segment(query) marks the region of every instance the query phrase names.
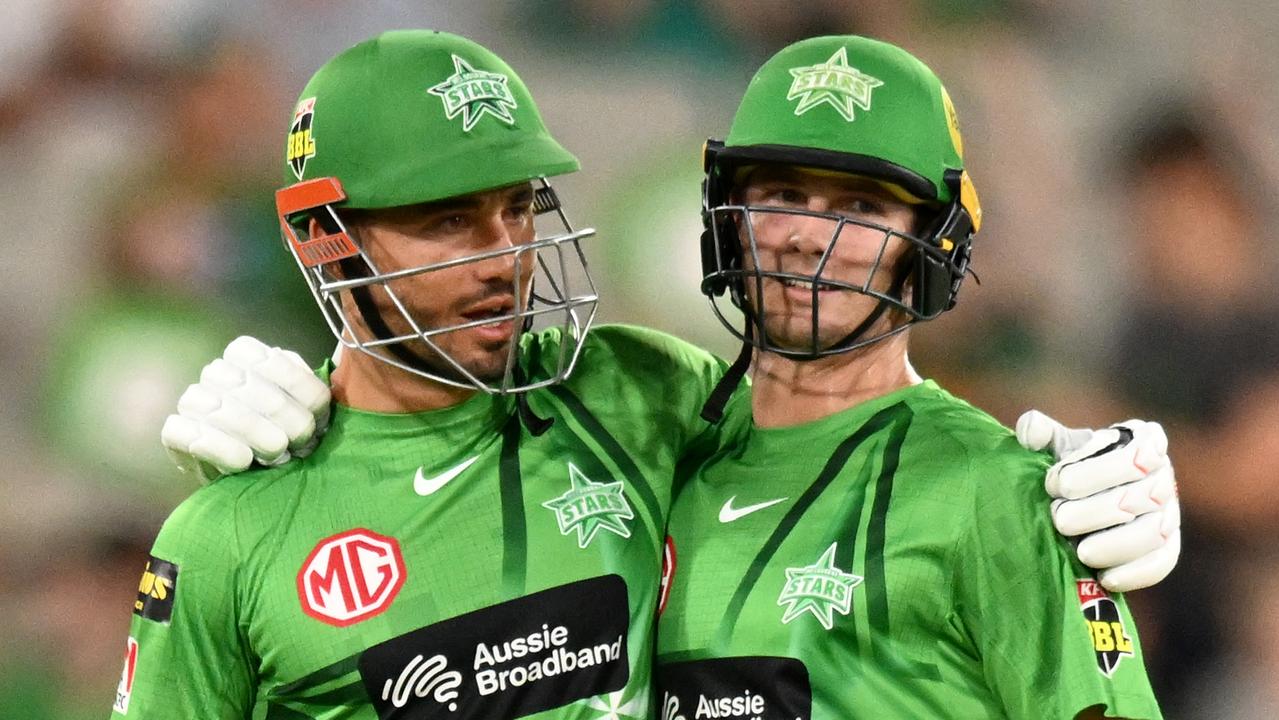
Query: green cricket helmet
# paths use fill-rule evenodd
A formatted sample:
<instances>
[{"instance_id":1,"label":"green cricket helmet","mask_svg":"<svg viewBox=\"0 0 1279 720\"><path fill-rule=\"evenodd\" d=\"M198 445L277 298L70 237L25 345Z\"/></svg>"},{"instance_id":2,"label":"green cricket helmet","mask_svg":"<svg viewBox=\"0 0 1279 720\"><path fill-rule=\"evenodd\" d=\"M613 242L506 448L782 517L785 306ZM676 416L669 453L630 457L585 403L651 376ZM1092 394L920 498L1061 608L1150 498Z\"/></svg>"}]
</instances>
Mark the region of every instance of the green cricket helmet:
<instances>
[{"instance_id":1,"label":"green cricket helmet","mask_svg":"<svg viewBox=\"0 0 1279 720\"><path fill-rule=\"evenodd\" d=\"M386 32L336 55L315 73L300 95L289 129L283 160L287 186L277 192L277 208L286 244L298 263L333 332L343 344L440 383L498 393L516 393L561 381L570 373L593 317L597 298L578 242L594 230L573 231L547 178L578 170L579 162L550 135L525 84L499 56L466 38L427 29ZM525 245L460 257L424 267L377 268L340 219L345 208L373 210L433 202L524 183L534 184L533 211L539 223L556 219L563 228ZM534 263L539 276L532 287L550 289L545 295L530 291L525 298L514 281L512 313L439 328L418 324L386 282L501 256L513 258L518 279L521 263ZM520 332L512 338L502 378L479 378L436 344L437 336L508 319L527 332L536 316L562 325L573 351L561 354L560 367L549 377L524 379L518 357ZM394 334L372 303L369 289L381 285L413 332ZM341 304L344 293L350 293L369 333L350 322ZM573 274L586 276L587 292L568 295L569 264L581 265ZM406 343L424 342L438 359L427 360ZM321 230L311 237L312 219Z\"/></svg>"},{"instance_id":2,"label":"green cricket helmet","mask_svg":"<svg viewBox=\"0 0 1279 720\"><path fill-rule=\"evenodd\" d=\"M961 137L954 109L940 79L918 59L894 45L854 35L810 38L787 47L768 60L749 83L725 142L708 141L704 154L703 290L723 324L747 344L798 359L811 359L852 350L904 330L912 322L931 319L953 306L968 264L972 237L980 224L981 212L976 193L964 168ZM779 164L857 175L876 180L900 199L925 206L929 220L918 234L908 235L883 228L885 248L892 235L909 241L908 257L896 268L871 268L894 275L888 291L872 289L870 276L862 284L848 284L821 275L826 260L813 276L748 268L743 262L743 234L754 252L751 217L776 210L733 204L734 185L756 165ZM772 343L763 329L764 308L749 307L744 283L760 283L767 278L807 281L813 289L814 328L808 348L783 348ZM879 299L877 309L841 340L823 348L817 338L818 288L824 286L859 292ZM907 321L875 336L866 336L872 325L889 307L903 310ZM746 329L738 330L718 305L725 294L748 316ZM854 219L832 215L832 247L845 224L867 225Z\"/></svg>"}]
</instances>

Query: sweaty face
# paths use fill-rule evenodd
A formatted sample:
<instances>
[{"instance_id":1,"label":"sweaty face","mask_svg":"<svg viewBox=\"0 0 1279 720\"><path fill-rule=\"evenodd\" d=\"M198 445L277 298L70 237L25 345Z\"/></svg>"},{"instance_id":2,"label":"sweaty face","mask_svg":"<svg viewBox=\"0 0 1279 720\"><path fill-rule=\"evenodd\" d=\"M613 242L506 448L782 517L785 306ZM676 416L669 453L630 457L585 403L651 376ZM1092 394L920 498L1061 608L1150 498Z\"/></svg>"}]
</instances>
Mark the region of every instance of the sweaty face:
<instances>
[{"instance_id":1,"label":"sweaty face","mask_svg":"<svg viewBox=\"0 0 1279 720\"><path fill-rule=\"evenodd\" d=\"M735 217L743 250L747 299L751 307L761 311L770 342L785 349L808 352L814 349L814 317L816 321L816 350L827 349L844 339L872 313L880 301L850 288L889 293L909 242L893 233L911 234L917 219L914 207L900 200L879 183L863 177L784 166L762 166L751 171L737 193L737 201L752 208L746 212L750 225ZM862 336L871 337L901 322L895 313L887 312ZM825 217L795 214L795 210L821 214ZM760 278L750 273L758 269L765 274Z\"/></svg>"},{"instance_id":2,"label":"sweaty face","mask_svg":"<svg viewBox=\"0 0 1279 720\"><path fill-rule=\"evenodd\" d=\"M508 251L486 259L465 262L372 285L367 289L380 317L394 336L416 333L408 317L425 333L511 314L527 304L536 257L532 250L518 250L535 239L531 185L524 184L419 205L355 212L345 216L348 226L380 274L423 267L493 252ZM482 381L494 382L503 376L511 346L519 334L520 324L518 317L430 335L439 353L419 338L404 343L433 373L459 380L464 377L441 354L448 356ZM364 324L351 293L345 293L343 304L347 317L360 325ZM374 337L367 327L360 328L365 339Z\"/></svg>"}]
</instances>

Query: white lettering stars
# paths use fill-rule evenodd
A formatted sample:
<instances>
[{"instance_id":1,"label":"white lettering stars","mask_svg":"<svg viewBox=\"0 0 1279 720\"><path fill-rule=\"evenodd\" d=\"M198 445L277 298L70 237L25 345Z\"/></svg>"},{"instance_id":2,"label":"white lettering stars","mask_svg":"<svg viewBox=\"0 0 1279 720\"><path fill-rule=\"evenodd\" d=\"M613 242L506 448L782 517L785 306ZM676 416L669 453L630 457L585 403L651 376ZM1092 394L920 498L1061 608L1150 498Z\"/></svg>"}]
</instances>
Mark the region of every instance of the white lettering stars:
<instances>
[{"instance_id":1,"label":"white lettering stars","mask_svg":"<svg viewBox=\"0 0 1279 720\"><path fill-rule=\"evenodd\" d=\"M502 74L476 69L460 56L452 55L455 72L442 82L429 88L428 92L441 98L444 104L446 117L453 120L460 112L463 117L463 132L469 132L486 113L507 125L515 125L515 119L511 112L519 106L508 86L509 78Z\"/></svg>"},{"instance_id":2,"label":"white lettering stars","mask_svg":"<svg viewBox=\"0 0 1279 720\"><path fill-rule=\"evenodd\" d=\"M883 85L882 81L863 73L848 65L846 48L842 47L823 63L793 68L788 70L794 79L787 95L787 100L800 99L794 113L797 117L823 103L831 106L848 122L854 121L854 107L867 111L871 110L872 89Z\"/></svg>"},{"instance_id":3,"label":"white lettering stars","mask_svg":"<svg viewBox=\"0 0 1279 720\"><path fill-rule=\"evenodd\" d=\"M624 538L629 538L631 533L625 521L633 519L634 514L625 496L623 482L599 483L591 481L573 463L568 463L571 489L559 497L546 501L541 505L555 512L560 532L564 535L576 531L579 548L585 549L602 529Z\"/></svg>"},{"instance_id":4,"label":"white lettering stars","mask_svg":"<svg viewBox=\"0 0 1279 720\"><path fill-rule=\"evenodd\" d=\"M863 581L862 577L841 570L835 566L836 543L832 543L815 564L803 567L785 569L787 580L778 599L778 605L786 608L782 621L786 625L805 612L809 612L828 630L832 629L834 611L846 616L850 612L853 589Z\"/></svg>"}]
</instances>

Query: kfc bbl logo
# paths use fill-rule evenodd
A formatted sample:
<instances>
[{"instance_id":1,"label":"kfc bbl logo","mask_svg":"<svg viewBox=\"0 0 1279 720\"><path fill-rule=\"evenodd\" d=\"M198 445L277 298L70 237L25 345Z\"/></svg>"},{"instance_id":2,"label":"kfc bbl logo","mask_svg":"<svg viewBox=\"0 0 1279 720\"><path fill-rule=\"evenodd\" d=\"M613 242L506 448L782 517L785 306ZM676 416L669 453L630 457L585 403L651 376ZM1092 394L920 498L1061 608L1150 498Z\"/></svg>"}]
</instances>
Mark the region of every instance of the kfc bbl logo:
<instances>
[{"instance_id":1,"label":"kfc bbl logo","mask_svg":"<svg viewBox=\"0 0 1279 720\"><path fill-rule=\"evenodd\" d=\"M1134 653L1132 640L1126 633L1118 607L1096 580L1077 580L1077 591L1081 607L1091 638L1099 670L1107 677L1111 677L1124 657L1131 657Z\"/></svg>"},{"instance_id":2,"label":"kfc bbl logo","mask_svg":"<svg viewBox=\"0 0 1279 720\"><path fill-rule=\"evenodd\" d=\"M300 101L297 106L289 132L286 156L286 160L295 176L301 181L307 159L315 156L316 152L315 142L312 133L312 123L316 98L312 97Z\"/></svg>"}]
</instances>

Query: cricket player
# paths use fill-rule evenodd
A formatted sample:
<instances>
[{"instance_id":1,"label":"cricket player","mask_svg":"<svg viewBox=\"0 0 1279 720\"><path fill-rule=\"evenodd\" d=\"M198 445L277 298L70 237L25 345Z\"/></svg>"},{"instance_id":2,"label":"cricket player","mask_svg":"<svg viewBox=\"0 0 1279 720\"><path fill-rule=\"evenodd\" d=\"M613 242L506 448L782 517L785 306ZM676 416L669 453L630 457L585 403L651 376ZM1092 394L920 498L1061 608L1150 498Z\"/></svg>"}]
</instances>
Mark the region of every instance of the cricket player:
<instances>
[{"instance_id":1,"label":"cricket player","mask_svg":"<svg viewBox=\"0 0 1279 720\"><path fill-rule=\"evenodd\" d=\"M565 272L543 272L534 293L526 278L544 256L573 257L580 232L537 239L519 218L559 208L543 177L576 168L546 134L518 77L489 52L446 34L392 33L342 54L318 73L299 101L286 159L299 181L279 195L288 242L347 352L320 373L333 382L333 418L325 441L306 458L220 480L196 493L165 525L143 585L173 599L166 607L141 594L117 706L154 707L177 675L204 677L190 704L212 694L231 701L200 716L238 717L253 695L279 717L648 717L652 631L665 520L678 463L697 463L742 436L750 417L738 414L712 425L697 416L725 374L725 364L672 338L636 328L602 327L586 335L593 293L569 293ZM242 337L190 389L164 431L165 444L191 469L243 470L254 458L277 463L307 450L327 421L328 391L295 356ZM1091 457L1102 435L1070 434L1039 415L1029 426L1043 443L1080 454L1074 467L1100 488L1126 481ZM1156 582L1177 557L1165 542L1153 555L1099 534L1121 581ZM560 318L565 329L522 332L534 312ZM167 623L154 622L152 606L168 611ZM1151 469L1167 467L1160 449ZM490 289L475 303L474 284Z\"/></svg>"},{"instance_id":2,"label":"cricket player","mask_svg":"<svg viewBox=\"0 0 1279 720\"><path fill-rule=\"evenodd\" d=\"M586 231L535 234L535 221L565 219L547 178L576 170L579 163L549 135L523 82L501 58L467 39L432 31L394 31L357 45L329 60L298 97L282 168L293 182L276 195L285 241L337 336L352 347L339 366L322 368L335 401L325 442L304 459L223 479L196 492L175 510L159 533L139 588L113 718L643 718L649 716L657 582L674 468L681 458L706 456L733 431L697 417L725 365L704 352L649 330L616 327L587 332L595 302L594 290L570 273ZM264 383L243 396L287 426L329 406L304 383L276 388ZM304 398L295 416L283 409L288 389ZM540 333L523 332L535 316L553 325Z\"/></svg>"},{"instance_id":3,"label":"cricket player","mask_svg":"<svg viewBox=\"0 0 1279 720\"><path fill-rule=\"evenodd\" d=\"M949 310L964 277L982 210L965 169L959 125L945 88L929 68L899 47L856 36L812 38L789 46L770 59L751 80L725 142L706 146L704 291L714 302L731 301L747 316L744 330L724 321L753 355L751 387L729 403L724 416L750 415L747 436L697 469L675 500L669 524L656 672L663 718L1101 718L1160 718L1146 674L1136 628L1123 597L1106 591L1033 503L1050 459L1020 446L1013 432L914 372L907 357L909 327Z\"/></svg>"}]
</instances>

